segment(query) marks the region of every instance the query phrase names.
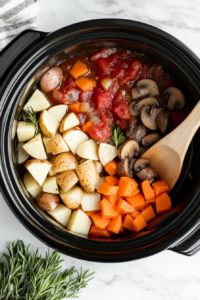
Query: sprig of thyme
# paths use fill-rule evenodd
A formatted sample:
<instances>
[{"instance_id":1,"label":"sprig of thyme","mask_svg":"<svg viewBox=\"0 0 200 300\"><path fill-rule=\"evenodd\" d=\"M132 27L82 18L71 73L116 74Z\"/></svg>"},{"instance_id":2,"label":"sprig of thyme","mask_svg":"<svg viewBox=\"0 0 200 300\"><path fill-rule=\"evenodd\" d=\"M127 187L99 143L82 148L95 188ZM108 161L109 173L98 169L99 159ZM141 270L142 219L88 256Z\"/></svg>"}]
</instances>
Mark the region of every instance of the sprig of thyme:
<instances>
[{"instance_id":1,"label":"sprig of thyme","mask_svg":"<svg viewBox=\"0 0 200 300\"><path fill-rule=\"evenodd\" d=\"M111 137L116 146L116 148L118 148L120 144L124 142L126 138L122 130L114 123L111 125L112 133Z\"/></svg>"},{"instance_id":2,"label":"sprig of thyme","mask_svg":"<svg viewBox=\"0 0 200 300\"><path fill-rule=\"evenodd\" d=\"M40 131L39 125L37 119L36 115L32 107L31 106L29 107L28 108L24 110L28 120L26 121L26 125L33 125L35 129L35 135L37 135Z\"/></svg>"},{"instance_id":3,"label":"sprig of thyme","mask_svg":"<svg viewBox=\"0 0 200 300\"><path fill-rule=\"evenodd\" d=\"M8 254L3 254L0 260L0 299L7 300L13 299L18 300L24 299L27 300L60 300L64 298L68 298L77 296L82 288L85 288L90 280L91 280L94 273L88 274L88 271L83 274L82 267L80 273L74 268L61 272L61 266L62 260L60 260L60 253L54 252L51 256L48 250L44 259L39 255L38 250L32 254L29 251L29 245L27 248L22 241L16 242L11 242L8 248Z\"/></svg>"}]
</instances>

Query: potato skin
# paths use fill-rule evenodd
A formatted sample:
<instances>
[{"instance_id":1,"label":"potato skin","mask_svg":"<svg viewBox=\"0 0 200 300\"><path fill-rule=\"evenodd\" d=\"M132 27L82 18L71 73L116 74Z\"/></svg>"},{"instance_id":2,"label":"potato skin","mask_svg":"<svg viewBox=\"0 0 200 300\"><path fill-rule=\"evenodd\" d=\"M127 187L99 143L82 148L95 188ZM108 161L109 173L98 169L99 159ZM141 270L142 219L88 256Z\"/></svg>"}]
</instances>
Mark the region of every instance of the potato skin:
<instances>
[{"instance_id":1,"label":"potato skin","mask_svg":"<svg viewBox=\"0 0 200 300\"><path fill-rule=\"evenodd\" d=\"M40 87L42 91L47 93L52 91L57 88L61 81L62 81L63 73L62 69L59 67L53 67L45 73L40 81Z\"/></svg>"},{"instance_id":2,"label":"potato skin","mask_svg":"<svg viewBox=\"0 0 200 300\"><path fill-rule=\"evenodd\" d=\"M63 194L61 194L61 197L63 202L69 209L73 210L79 207L81 203L83 194L83 190L79 187L76 186L67 192Z\"/></svg>"},{"instance_id":3,"label":"potato skin","mask_svg":"<svg viewBox=\"0 0 200 300\"><path fill-rule=\"evenodd\" d=\"M100 178L96 168L93 161L92 160L88 160L84 162L76 167L76 172L79 178L80 182L81 185L84 190L89 193L94 193L96 184Z\"/></svg>"},{"instance_id":4,"label":"potato skin","mask_svg":"<svg viewBox=\"0 0 200 300\"><path fill-rule=\"evenodd\" d=\"M64 171L59 172L61 173L65 171L70 170L71 170L75 169L78 164L78 162L74 155L72 153L68 152L66 153L62 153L57 156L53 164L52 169L53 171L57 172L57 170L62 169L64 169Z\"/></svg>"},{"instance_id":5,"label":"potato skin","mask_svg":"<svg viewBox=\"0 0 200 300\"><path fill-rule=\"evenodd\" d=\"M55 194L47 193L44 193L40 194L36 200L36 202L40 208L46 211L53 211L56 207L60 200L58 196Z\"/></svg>"},{"instance_id":6,"label":"potato skin","mask_svg":"<svg viewBox=\"0 0 200 300\"><path fill-rule=\"evenodd\" d=\"M57 177L57 182L64 192L66 192L76 185L76 184L78 181L79 180L76 174L73 170L69 170L59 174Z\"/></svg>"}]
</instances>

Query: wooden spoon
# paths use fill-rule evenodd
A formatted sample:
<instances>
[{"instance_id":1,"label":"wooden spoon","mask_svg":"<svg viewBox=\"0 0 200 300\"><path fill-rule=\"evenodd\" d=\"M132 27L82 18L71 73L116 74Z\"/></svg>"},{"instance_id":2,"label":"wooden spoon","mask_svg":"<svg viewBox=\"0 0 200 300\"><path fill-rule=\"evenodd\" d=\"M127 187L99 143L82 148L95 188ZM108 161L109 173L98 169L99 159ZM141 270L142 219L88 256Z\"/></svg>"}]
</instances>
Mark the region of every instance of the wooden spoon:
<instances>
[{"instance_id":1,"label":"wooden spoon","mask_svg":"<svg viewBox=\"0 0 200 300\"><path fill-rule=\"evenodd\" d=\"M160 179L166 181L171 189L173 188L179 177L187 150L194 135L198 129L200 125L200 100L195 107L186 119L175 129L169 134L163 138L159 141L142 155L142 157L147 158L151 161L151 166L159 173Z\"/></svg>"}]
</instances>

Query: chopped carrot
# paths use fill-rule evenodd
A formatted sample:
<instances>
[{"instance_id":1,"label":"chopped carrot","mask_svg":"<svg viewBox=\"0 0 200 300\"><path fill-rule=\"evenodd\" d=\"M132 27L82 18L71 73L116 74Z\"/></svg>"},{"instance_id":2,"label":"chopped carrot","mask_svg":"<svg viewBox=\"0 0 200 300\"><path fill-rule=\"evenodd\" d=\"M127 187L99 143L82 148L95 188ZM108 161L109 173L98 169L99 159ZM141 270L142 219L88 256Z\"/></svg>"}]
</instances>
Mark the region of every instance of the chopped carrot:
<instances>
[{"instance_id":1,"label":"chopped carrot","mask_svg":"<svg viewBox=\"0 0 200 300\"><path fill-rule=\"evenodd\" d=\"M143 196L142 193L140 193L132 197L125 197L126 201L136 209L139 209L137 208L142 206L140 205L144 205L145 201Z\"/></svg>"},{"instance_id":2,"label":"chopped carrot","mask_svg":"<svg viewBox=\"0 0 200 300\"><path fill-rule=\"evenodd\" d=\"M132 224L133 220L131 216L128 215L130 214L127 214L123 222L123 227L128 229L131 230L133 229Z\"/></svg>"},{"instance_id":3,"label":"chopped carrot","mask_svg":"<svg viewBox=\"0 0 200 300\"><path fill-rule=\"evenodd\" d=\"M141 213L139 211L135 209L132 213L129 213L130 216L134 219L138 218L136 217Z\"/></svg>"},{"instance_id":4,"label":"chopped carrot","mask_svg":"<svg viewBox=\"0 0 200 300\"><path fill-rule=\"evenodd\" d=\"M154 190L156 196L158 196L163 193L165 192L168 193L170 189L169 188L169 187L165 181L158 181L154 183L153 182L152 186Z\"/></svg>"},{"instance_id":5,"label":"chopped carrot","mask_svg":"<svg viewBox=\"0 0 200 300\"><path fill-rule=\"evenodd\" d=\"M106 229L110 221L110 219L103 218L101 212L91 215L91 218L96 228L101 229Z\"/></svg>"},{"instance_id":6,"label":"chopped carrot","mask_svg":"<svg viewBox=\"0 0 200 300\"><path fill-rule=\"evenodd\" d=\"M133 207L128 203L126 201L122 199L117 203L116 208L117 212L118 212L123 215L124 214L130 213L134 211Z\"/></svg>"},{"instance_id":7,"label":"chopped carrot","mask_svg":"<svg viewBox=\"0 0 200 300\"><path fill-rule=\"evenodd\" d=\"M150 185L148 180L146 180L141 183L141 187L143 194L145 198L145 200L149 200L155 197L155 194L153 189Z\"/></svg>"},{"instance_id":8,"label":"chopped carrot","mask_svg":"<svg viewBox=\"0 0 200 300\"><path fill-rule=\"evenodd\" d=\"M86 133L89 134L89 129L93 124L90 120L88 121L82 126L82 130Z\"/></svg>"},{"instance_id":9,"label":"chopped carrot","mask_svg":"<svg viewBox=\"0 0 200 300\"><path fill-rule=\"evenodd\" d=\"M105 171L111 176L113 176L117 174L117 167L118 163L114 161L111 161L107 163L105 167Z\"/></svg>"},{"instance_id":10,"label":"chopped carrot","mask_svg":"<svg viewBox=\"0 0 200 300\"><path fill-rule=\"evenodd\" d=\"M147 226L147 224L144 218L140 215L138 215L138 217L134 220L132 222L132 227L135 232L138 232Z\"/></svg>"},{"instance_id":11,"label":"chopped carrot","mask_svg":"<svg viewBox=\"0 0 200 300\"><path fill-rule=\"evenodd\" d=\"M114 186L110 184L107 182L103 182L100 186L98 190L99 193L106 195L116 195L118 191L118 186Z\"/></svg>"},{"instance_id":12,"label":"chopped carrot","mask_svg":"<svg viewBox=\"0 0 200 300\"><path fill-rule=\"evenodd\" d=\"M107 182L115 186L116 185L117 186L119 182L119 179L112 176L107 176L106 178L106 182Z\"/></svg>"},{"instance_id":13,"label":"chopped carrot","mask_svg":"<svg viewBox=\"0 0 200 300\"><path fill-rule=\"evenodd\" d=\"M82 62L79 60L77 60L76 63L75 63L70 71L70 73L73 77L77 78L82 76L88 73L88 69L86 65Z\"/></svg>"},{"instance_id":14,"label":"chopped carrot","mask_svg":"<svg viewBox=\"0 0 200 300\"><path fill-rule=\"evenodd\" d=\"M113 206L108 200L104 199L100 202L100 205L101 211L103 218L115 218L118 214L118 213Z\"/></svg>"},{"instance_id":15,"label":"chopped carrot","mask_svg":"<svg viewBox=\"0 0 200 300\"><path fill-rule=\"evenodd\" d=\"M161 213L168 210L171 210L172 205L171 200L171 198L166 194L168 193L164 193L156 197L156 208L157 214Z\"/></svg>"},{"instance_id":16,"label":"chopped carrot","mask_svg":"<svg viewBox=\"0 0 200 300\"><path fill-rule=\"evenodd\" d=\"M102 195L102 199L107 199L111 204L116 205L117 202L121 199L123 198L121 196L117 194L118 195Z\"/></svg>"},{"instance_id":17,"label":"chopped carrot","mask_svg":"<svg viewBox=\"0 0 200 300\"><path fill-rule=\"evenodd\" d=\"M78 78L75 82L75 83L81 90L86 91L92 90L95 85L94 84L94 80L92 79L87 78L83 77Z\"/></svg>"},{"instance_id":18,"label":"chopped carrot","mask_svg":"<svg viewBox=\"0 0 200 300\"><path fill-rule=\"evenodd\" d=\"M151 205L150 205L141 212L141 215L145 220L147 222L156 217L156 214L154 210Z\"/></svg>"},{"instance_id":19,"label":"chopped carrot","mask_svg":"<svg viewBox=\"0 0 200 300\"><path fill-rule=\"evenodd\" d=\"M123 223L126 215L121 215L121 220L122 220L120 229L120 233L123 233L124 231Z\"/></svg>"},{"instance_id":20,"label":"chopped carrot","mask_svg":"<svg viewBox=\"0 0 200 300\"><path fill-rule=\"evenodd\" d=\"M120 230L122 222L122 220L121 215L119 215L117 216L111 220L108 226L107 230L116 234L118 234Z\"/></svg>"},{"instance_id":21,"label":"chopped carrot","mask_svg":"<svg viewBox=\"0 0 200 300\"><path fill-rule=\"evenodd\" d=\"M130 197L130 196L134 190L138 187L138 183L135 180L128 177L121 177L119 183L119 187L118 194L125 197Z\"/></svg>"},{"instance_id":22,"label":"chopped carrot","mask_svg":"<svg viewBox=\"0 0 200 300\"><path fill-rule=\"evenodd\" d=\"M153 198L146 201L146 202L150 204L156 204L156 197Z\"/></svg>"},{"instance_id":23,"label":"chopped carrot","mask_svg":"<svg viewBox=\"0 0 200 300\"><path fill-rule=\"evenodd\" d=\"M139 188L136 188L131 194L129 197L132 197L140 193L140 192Z\"/></svg>"},{"instance_id":24,"label":"chopped carrot","mask_svg":"<svg viewBox=\"0 0 200 300\"><path fill-rule=\"evenodd\" d=\"M110 232L106 229L103 230L96 228L94 224L92 224L89 234L89 236L100 237L110 237L111 233L112 232Z\"/></svg>"},{"instance_id":25,"label":"chopped carrot","mask_svg":"<svg viewBox=\"0 0 200 300\"><path fill-rule=\"evenodd\" d=\"M70 112L79 113L81 112L81 103L78 101L75 102L69 105L69 110Z\"/></svg>"}]
</instances>

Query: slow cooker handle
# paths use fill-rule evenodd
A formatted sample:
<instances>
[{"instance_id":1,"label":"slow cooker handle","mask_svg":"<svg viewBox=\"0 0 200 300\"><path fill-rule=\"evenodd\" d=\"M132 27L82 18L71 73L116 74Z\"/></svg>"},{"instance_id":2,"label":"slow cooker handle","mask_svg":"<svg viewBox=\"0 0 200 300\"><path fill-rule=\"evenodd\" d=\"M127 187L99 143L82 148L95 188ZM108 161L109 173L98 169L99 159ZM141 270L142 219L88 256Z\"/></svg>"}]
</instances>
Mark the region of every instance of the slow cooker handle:
<instances>
[{"instance_id":1,"label":"slow cooker handle","mask_svg":"<svg viewBox=\"0 0 200 300\"><path fill-rule=\"evenodd\" d=\"M2 78L5 73L19 56L21 57L23 54L25 50L26 50L45 37L48 33L37 31L31 30L28 30L24 31L20 34L7 45L0 53L0 67L1 65L0 72L0 79Z\"/></svg>"}]
</instances>

